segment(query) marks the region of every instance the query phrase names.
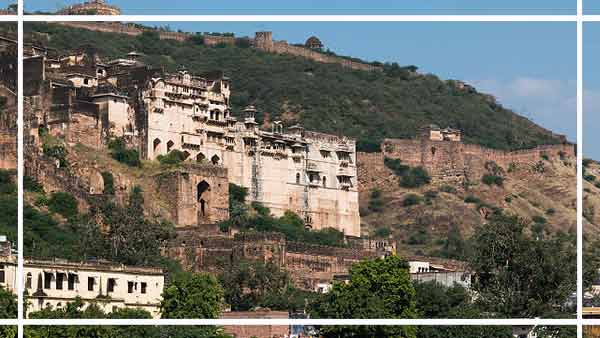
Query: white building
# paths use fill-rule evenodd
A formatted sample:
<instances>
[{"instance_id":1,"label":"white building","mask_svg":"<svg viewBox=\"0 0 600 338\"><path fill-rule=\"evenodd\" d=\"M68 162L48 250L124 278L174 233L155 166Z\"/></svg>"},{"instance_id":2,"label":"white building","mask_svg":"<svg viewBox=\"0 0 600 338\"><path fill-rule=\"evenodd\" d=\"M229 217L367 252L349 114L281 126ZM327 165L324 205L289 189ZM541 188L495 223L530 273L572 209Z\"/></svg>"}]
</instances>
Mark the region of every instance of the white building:
<instances>
[{"instance_id":1,"label":"white building","mask_svg":"<svg viewBox=\"0 0 600 338\"><path fill-rule=\"evenodd\" d=\"M60 308L80 297L86 306L95 303L107 314L121 308L133 308L146 310L155 318L160 318L160 304L165 283L165 277L162 269L143 267L132 267L103 261L73 262L58 259L52 260L46 260L26 259L24 263L24 284L29 305L27 313L36 312L47 307ZM8 290L16 293L17 271L17 260L14 254L0 256L0 284Z\"/></svg>"}]
</instances>

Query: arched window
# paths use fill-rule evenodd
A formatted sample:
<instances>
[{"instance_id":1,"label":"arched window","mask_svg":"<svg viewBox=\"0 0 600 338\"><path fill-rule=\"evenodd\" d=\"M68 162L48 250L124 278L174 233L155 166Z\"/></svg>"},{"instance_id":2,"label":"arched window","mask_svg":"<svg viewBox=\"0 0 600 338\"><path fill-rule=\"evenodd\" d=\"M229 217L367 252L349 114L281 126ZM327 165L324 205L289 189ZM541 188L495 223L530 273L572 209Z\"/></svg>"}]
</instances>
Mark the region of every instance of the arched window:
<instances>
[{"instance_id":1,"label":"arched window","mask_svg":"<svg viewBox=\"0 0 600 338\"><path fill-rule=\"evenodd\" d=\"M436 152L436 148L435 147L431 147L431 154L434 155L435 155Z\"/></svg>"},{"instance_id":2,"label":"arched window","mask_svg":"<svg viewBox=\"0 0 600 338\"><path fill-rule=\"evenodd\" d=\"M32 285L32 275L29 271L29 273L27 273L26 278L25 288L27 289L31 289Z\"/></svg>"},{"instance_id":3,"label":"arched window","mask_svg":"<svg viewBox=\"0 0 600 338\"><path fill-rule=\"evenodd\" d=\"M160 150L161 140L157 138L153 141L153 151L155 155L156 155L160 154Z\"/></svg>"},{"instance_id":4,"label":"arched window","mask_svg":"<svg viewBox=\"0 0 600 338\"><path fill-rule=\"evenodd\" d=\"M297 173L296 176L296 184L300 184L300 173Z\"/></svg>"},{"instance_id":5,"label":"arched window","mask_svg":"<svg viewBox=\"0 0 600 338\"><path fill-rule=\"evenodd\" d=\"M202 216L206 216L206 207L208 203L206 199L204 197L203 199L203 194L208 190L210 189L210 185L205 181L204 180L197 184L197 200L200 204L200 209Z\"/></svg>"},{"instance_id":6,"label":"arched window","mask_svg":"<svg viewBox=\"0 0 600 338\"><path fill-rule=\"evenodd\" d=\"M184 158L184 160L187 160L191 154L187 151L185 151L183 152Z\"/></svg>"},{"instance_id":7,"label":"arched window","mask_svg":"<svg viewBox=\"0 0 600 338\"><path fill-rule=\"evenodd\" d=\"M323 188L326 188L327 186L326 182L327 180L325 176L323 176L322 181Z\"/></svg>"},{"instance_id":8,"label":"arched window","mask_svg":"<svg viewBox=\"0 0 600 338\"><path fill-rule=\"evenodd\" d=\"M212 164L217 165L219 164L220 158L216 155L214 155L211 159Z\"/></svg>"},{"instance_id":9,"label":"arched window","mask_svg":"<svg viewBox=\"0 0 600 338\"><path fill-rule=\"evenodd\" d=\"M167 153L169 153L172 149L174 145L174 142L171 140L167 142Z\"/></svg>"},{"instance_id":10,"label":"arched window","mask_svg":"<svg viewBox=\"0 0 600 338\"><path fill-rule=\"evenodd\" d=\"M206 160L206 156L202 153L198 153L200 154L197 154L196 159L197 162L202 162Z\"/></svg>"}]
</instances>

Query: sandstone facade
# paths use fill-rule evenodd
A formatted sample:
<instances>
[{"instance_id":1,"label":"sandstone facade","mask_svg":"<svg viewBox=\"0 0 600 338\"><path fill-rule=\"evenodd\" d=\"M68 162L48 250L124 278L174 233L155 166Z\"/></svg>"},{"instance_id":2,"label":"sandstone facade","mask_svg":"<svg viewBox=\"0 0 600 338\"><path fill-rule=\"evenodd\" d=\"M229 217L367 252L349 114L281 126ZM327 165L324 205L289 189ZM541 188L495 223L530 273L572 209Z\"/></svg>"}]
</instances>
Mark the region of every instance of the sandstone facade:
<instances>
[{"instance_id":1,"label":"sandstone facade","mask_svg":"<svg viewBox=\"0 0 600 338\"><path fill-rule=\"evenodd\" d=\"M170 75L148 67L138 61L138 54L130 53L126 58L100 63L89 57L64 57L60 67L50 67L44 54L30 56L24 62L42 74L30 70L26 79L28 84L29 136L40 146L37 133L40 127L46 128L51 135L61 138L71 145L81 144L96 149L103 149L110 138L122 136L131 147L137 148L144 159L154 160L177 149L184 154L186 162L215 166L226 170L199 171L178 176L171 187L163 184L161 189L178 187L177 198L171 201L171 213L176 224L183 227L219 222L228 218L226 194L220 193L219 200L199 198L198 185L205 179L211 190L226 191L229 182L248 188L250 202L261 202L279 216L289 209L301 216L312 229L335 228L351 236L360 236L360 222L356 170L355 141L349 138L307 131L297 125L285 129L282 123L275 121L270 130L260 130L255 120L256 110L252 107L246 108L242 122L232 116L229 106L230 80L219 72L194 76L185 71ZM73 73L74 68L78 70L77 74L93 74L94 80L86 82L65 77Z\"/></svg>"},{"instance_id":2,"label":"sandstone facade","mask_svg":"<svg viewBox=\"0 0 600 338\"><path fill-rule=\"evenodd\" d=\"M16 169L17 163L17 64L17 41L6 37L0 37L0 98L2 102L0 109L0 169Z\"/></svg>"},{"instance_id":3,"label":"sandstone facade","mask_svg":"<svg viewBox=\"0 0 600 338\"><path fill-rule=\"evenodd\" d=\"M330 283L336 275L346 275L352 265L364 259L385 256L395 252L395 242L387 240L349 239L347 247L333 247L286 241L285 237L278 233L255 233L237 234L233 236L208 236L200 235L196 232L180 232L175 240L171 242L164 250L163 254L179 261L185 269L195 271L219 272L225 267L243 260L257 260L265 263L271 262L289 272L296 286L306 290L318 291L320 285Z\"/></svg>"}]
</instances>

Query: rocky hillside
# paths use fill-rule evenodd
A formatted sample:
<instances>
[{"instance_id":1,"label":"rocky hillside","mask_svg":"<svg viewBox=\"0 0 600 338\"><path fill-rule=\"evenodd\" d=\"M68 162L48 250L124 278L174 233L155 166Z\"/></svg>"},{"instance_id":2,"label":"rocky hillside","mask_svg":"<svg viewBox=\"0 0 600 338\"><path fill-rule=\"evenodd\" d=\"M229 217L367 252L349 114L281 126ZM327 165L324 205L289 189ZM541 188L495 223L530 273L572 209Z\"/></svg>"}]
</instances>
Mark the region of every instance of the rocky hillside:
<instances>
[{"instance_id":1,"label":"rocky hillside","mask_svg":"<svg viewBox=\"0 0 600 338\"><path fill-rule=\"evenodd\" d=\"M561 231L570 232L576 230L576 161L574 157L540 159L535 165L520 164L510 169L504 168L503 180L500 185L495 183L487 184L480 179L471 179L468 184L462 181L448 182L432 182L417 188L404 188L400 185L398 177L389 169L383 166L366 173L362 172L363 180L373 176L379 178L367 189L362 189L360 196L363 235L390 235L399 240L399 248L403 253L458 257L466 248L466 241L477 226L485 222L491 214L500 210L506 213L515 214L524 219L541 236L549 232ZM600 199L600 190L594 186L596 198Z\"/></svg>"},{"instance_id":2,"label":"rocky hillside","mask_svg":"<svg viewBox=\"0 0 600 338\"><path fill-rule=\"evenodd\" d=\"M93 49L103 58L118 58L133 50L143 53L147 63L173 71L183 66L195 73L222 69L232 80L232 107L235 113L248 104L253 104L261 110L258 118L264 122L277 118L284 120L287 124L300 123L309 129L355 137L359 142L359 148L366 151L376 149L383 138L414 136L419 128L430 123L461 129L466 142L480 144L491 148L508 149L527 148L541 144L560 143L561 138L498 104L492 96L480 93L476 89L456 81L444 81L431 74L421 75L412 71L413 67L401 67L396 64L385 64L383 72L350 71L338 65L318 63L299 57L271 54L256 50L242 41L235 46L204 47L200 38L182 42L159 39L158 34L146 33L136 37L92 31L42 23L29 23L25 26L26 40L39 42L64 53L80 48Z\"/></svg>"},{"instance_id":3,"label":"rocky hillside","mask_svg":"<svg viewBox=\"0 0 600 338\"><path fill-rule=\"evenodd\" d=\"M584 232L588 235L595 235L599 233L600 229L600 163L597 161L586 159L584 161L583 199L583 222Z\"/></svg>"}]
</instances>

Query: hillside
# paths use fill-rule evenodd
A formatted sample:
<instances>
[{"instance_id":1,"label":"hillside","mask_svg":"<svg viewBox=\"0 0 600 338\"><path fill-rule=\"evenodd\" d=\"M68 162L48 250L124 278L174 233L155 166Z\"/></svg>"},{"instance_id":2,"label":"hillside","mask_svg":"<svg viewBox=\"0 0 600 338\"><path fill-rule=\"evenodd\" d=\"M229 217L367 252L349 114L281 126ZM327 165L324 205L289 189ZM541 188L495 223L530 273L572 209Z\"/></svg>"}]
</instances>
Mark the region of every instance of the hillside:
<instances>
[{"instance_id":1,"label":"hillside","mask_svg":"<svg viewBox=\"0 0 600 338\"><path fill-rule=\"evenodd\" d=\"M137 37L91 31L41 23L28 23L25 27L26 39L38 41L62 52L71 51L79 47L94 48L100 56L111 58L120 57L133 50L143 53L147 63L175 71L183 65L193 73L222 69L232 80L232 107L235 114L249 103L260 108L259 121L282 119L288 124L299 123L312 130L356 137L361 151L376 150L381 140L386 137L412 137L420 127L432 123L461 129L466 142L480 144L491 148L508 149L528 148L536 145L562 142L561 138L496 103L490 95L480 94L470 87L462 87L457 81L442 81L434 75L418 75L393 65L386 65L384 72L351 71L338 65L322 64L297 57L265 53L241 44L236 47L207 47L194 40L183 42L159 40L156 34L146 33Z\"/></svg>"},{"instance_id":2,"label":"hillside","mask_svg":"<svg viewBox=\"0 0 600 338\"><path fill-rule=\"evenodd\" d=\"M517 165L510 169L503 168L503 181L499 184L486 184L480 177L469 181L443 182L436 180L417 188L404 188L399 184L399 180L390 169L383 167L363 173L363 181L375 177L380 178L377 183L361 189L360 196L362 230L364 235L390 234L397 239L401 253L462 258L466 253L468 239L475 229L486 221L492 213L501 210L505 213L517 215L525 221L536 235L542 237L558 231L567 232L574 232L576 227L576 193L575 158L570 155L563 158L553 157L534 159L534 165L525 164Z\"/></svg>"},{"instance_id":3,"label":"hillside","mask_svg":"<svg viewBox=\"0 0 600 338\"><path fill-rule=\"evenodd\" d=\"M594 160L584 159L583 202L583 226L586 234L597 234L600 229L600 211L598 206L600 206L600 163Z\"/></svg>"}]
</instances>

